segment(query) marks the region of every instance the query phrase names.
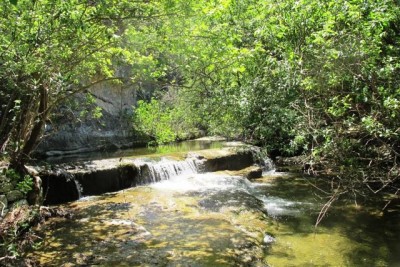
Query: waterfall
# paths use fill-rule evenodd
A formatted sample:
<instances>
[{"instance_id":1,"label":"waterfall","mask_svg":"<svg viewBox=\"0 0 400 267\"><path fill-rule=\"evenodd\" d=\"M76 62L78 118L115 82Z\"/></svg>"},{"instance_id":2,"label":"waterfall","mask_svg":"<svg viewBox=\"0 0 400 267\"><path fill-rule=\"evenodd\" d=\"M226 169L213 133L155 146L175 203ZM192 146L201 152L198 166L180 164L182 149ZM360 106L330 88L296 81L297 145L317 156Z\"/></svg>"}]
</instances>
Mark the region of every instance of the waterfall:
<instances>
[{"instance_id":1,"label":"waterfall","mask_svg":"<svg viewBox=\"0 0 400 267\"><path fill-rule=\"evenodd\" d=\"M182 161L176 161L163 158L159 161L135 160L135 165L139 167L140 173L140 179L142 184L148 184L170 179L177 176L194 174L198 173L198 168L197 164L196 159L192 158L188 158Z\"/></svg>"},{"instance_id":2,"label":"waterfall","mask_svg":"<svg viewBox=\"0 0 400 267\"><path fill-rule=\"evenodd\" d=\"M272 172L276 171L275 170L275 165L271 158L265 157L263 157L261 162L260 164L262 168L264 174Z\"/></svg>"},{"instance_id":3,"label":"waterfall","mask_svg":"<svg viewBox=\"0 0 400 267\"><path fill-rule=\"evenodd\" d=\"M78 199L82 198L82 192L83 190L81 185L74 177L72 180L75 184L78 196Z\"/></svg>"}]
</instances>

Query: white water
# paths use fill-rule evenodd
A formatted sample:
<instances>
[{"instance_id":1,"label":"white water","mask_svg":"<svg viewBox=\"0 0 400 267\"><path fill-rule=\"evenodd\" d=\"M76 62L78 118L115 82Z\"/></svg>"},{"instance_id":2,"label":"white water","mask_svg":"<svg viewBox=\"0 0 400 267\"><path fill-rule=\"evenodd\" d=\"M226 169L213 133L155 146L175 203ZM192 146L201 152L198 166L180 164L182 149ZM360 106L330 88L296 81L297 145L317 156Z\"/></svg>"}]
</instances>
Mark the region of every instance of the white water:
<instances>
[{"instance_id":1,"label":"white water","mask_svg":"<svg viewBox=\"0 0 400 267\"><path fill-rule=\"evenodd\" d=\"M181 193L213 191L242 191L243 193L253 195L264 203L263 209L267 212L269 216L275 217L280 216L295 216L299 215L300 211L298 207L301 203L289 201L281 198L273 197L269 197L257 190L258 186L265 186L265 183L262 184L252 183L247 179L240 176L234 176L217 173L199 173L201 162L195 158L188 158L183 161L176 161L163 158L159 161L139 160L135 161L142 171L142 177L151 188L162 191L172 191ZM263 163L264 174L274 172L272 160L266 159Z\"/></svg>"},{"instance_id":2,"label":"white water","mask_svg":"<svg viewBox=\"0 0 400 267\"><path fill-rule=\"evenodd\" d=\"M246 194L253 195L264 203L263 209L272 217L283 216L296 216L300 214L299 203L276 197L269 197L256 189L260 186L265 186L265 184L252 183L248 180L240 176L233 176L217 173L198 173L198 167L199 163L193 158L182 161L175 161L164 159L157 162L149 162L143 161L138 163L142 165L147 165L149 170L150 187L160 191L170 191L182 193L194 192L217 191L240 191ZM267 166L266 170L270 173L273 166L271 162L267 160L265 162Z\"/></svg>"},{"instance_id":3,"label":"white water","mask_svg":"<svg viewBox=\"0 0 400 267\"><path fill-rule=\"evenodd\" d=\"M195 191L199 192L213 190L219 191L226 190L237 190L241 189L247 191L248 189L247 180L241 177L237 176L230 176L218 174L210 173L206 173L202 174L196 173L198 174L188 174L176 176L172 177L171 179L162 181L158 183L150 184L151 187L162 191L164 190L181 192L182 193L186 192Z\"/></svg>"},{"instance_id":4,"label":"white water","mask_svg":"<svg viewBox=\"0 0 400 267\"><path fill-rule=\"evenodd\" d=\"M189 175L198 173L196 163L196 159L190 158L183 161L175 161L163 158L159 161L136 160L134 164L140 168L142 180L148 183L154 183L165 180L168 180L174 177L184 175Z\"/></svg>"}]
</instances>

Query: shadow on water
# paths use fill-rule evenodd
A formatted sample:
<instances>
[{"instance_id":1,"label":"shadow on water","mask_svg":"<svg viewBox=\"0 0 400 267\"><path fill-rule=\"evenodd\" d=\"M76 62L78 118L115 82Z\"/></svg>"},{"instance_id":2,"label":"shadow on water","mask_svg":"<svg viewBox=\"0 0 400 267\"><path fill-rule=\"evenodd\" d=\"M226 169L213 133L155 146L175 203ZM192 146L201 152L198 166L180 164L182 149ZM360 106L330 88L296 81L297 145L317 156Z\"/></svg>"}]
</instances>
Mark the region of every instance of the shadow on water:
<instances>
[{"instance_id":1,"label":"shadow on water","mask_svg":"<svg viewBox=\"0 0 400 267\"><path fill-rule=\"evenodd\" d=\"M317 228L313 227L322 206L327 199L325 194L314 187L311 183L322 189L326 189L330 186L327 180L292 175L276 178L265 187L261 186L259 190L264 191L265 195L271 199L277 198L300 203L300 206L292 205L287 209L294 208L300 212L292 214L283 212L275 216L276 229L271 232L276 232L278 242L267 251L267 261L274 266L400 266L400 212L382 212L383 205L367 198L359 200L358 206L354 205L354 199L342 199L335 202ZM316 255L304 255L308 253ZM324 260L320 256L324 254ZM310 257L309 261L305 257Z\"/></svg>"}]
</instances>

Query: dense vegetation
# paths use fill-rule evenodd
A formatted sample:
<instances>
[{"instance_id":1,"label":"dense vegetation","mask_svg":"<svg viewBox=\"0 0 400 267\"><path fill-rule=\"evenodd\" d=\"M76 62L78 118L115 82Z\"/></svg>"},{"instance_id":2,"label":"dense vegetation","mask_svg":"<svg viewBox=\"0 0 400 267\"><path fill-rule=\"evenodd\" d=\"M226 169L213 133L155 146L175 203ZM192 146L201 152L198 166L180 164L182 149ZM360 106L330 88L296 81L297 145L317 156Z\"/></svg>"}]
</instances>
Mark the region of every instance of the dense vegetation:
<instances>
[{"instance_id":1,"label":"dense vegetation","mask_svg":"<svg viewBox=\"0 0 400 267\"><path fill-rule=\"evenodd\" d=\"M368 1L363 0L345 1L257 1L246 0L242 1L201 1L186 4L188 15L181 17L169 17L156 32L162 38L150 48L160 52L159 62L163 64L169 88L148 103L140 102L136 115L142 123L138 128L153 135L160 143L178 138L182 129L197 129L207 133L242 139L267 147L271 154L292 155L302 153L308 154L308 172L322 171L334 174L336 178L334 199L343 193L362 195L366 189L378 192L384 188L396 191L399 174L400 132L400 74L400 10L397 1ZM161 119L164 133L151 133L148 125L157 125ZM150 118L144 110L163 115L146 122L143 118ZM179 131L170 131L179 124ZM165 111L160 113L160 107L164 107Z\"/></svg>"},{"instance_id":2,"label":"dense vegetation","mask_svg":"<svg viewBox=\"0 0 400 267\"><path fill-rule=\"evenodd\" d=\"M317 170L331 171L336 176L335 193L361 194L365 188L375 191L395 186L399 176L400 130L400 5L394 0L346 0L329 1L304 0L256 1L252 0L188 1L174 0L144 1L83 1L11 0L0 3L0 81L1 108L0 135L1 153L10 157L13 165L20 166L26 161L40 139L47 121L51 120L55 108L92 85L107 80L136 83L151 79L161 85L151 97L138 103L134 120L137 130L149 136L158 144L203 134L216 134L245 140L265 147L274 155L306 154L310 173ZM131 66L129 77L118 77L116 66Z\"/></svg>"},{"instance_id":3,"label":"dense vegetation","mask_svg":"<svg viewBox=\"0 0 400 267\"><path fill-rule=\"evenodd\" d=\"M276 1L234 0L141 0L137 1L123 0L5 0L0 3L0 159L8 159L17 172L9 171L26 194L33 186L24 166L43 135L45 126L55 118L57 109L92 86L104 81L140 85L149 81L160 86L144 96L135 108L133 122L137 131L156 144L190 138L201 135L220 135L230 138L243 140L265 147L271 155L305 155L304 165L309 173L326 173L332 177L332 191L327 193L328 201L321 214L341 195L364 196L369 192L390 192L399 195L400 119L400 2L393 0L281 0ZM8 253L18 251L14 246L20 226L16 226L6 249ZM82 113L102 116L90 98L87 107L94 108ZM118 69L122 66L131 72L120 75Z\"/></svg>"}]
</instances>

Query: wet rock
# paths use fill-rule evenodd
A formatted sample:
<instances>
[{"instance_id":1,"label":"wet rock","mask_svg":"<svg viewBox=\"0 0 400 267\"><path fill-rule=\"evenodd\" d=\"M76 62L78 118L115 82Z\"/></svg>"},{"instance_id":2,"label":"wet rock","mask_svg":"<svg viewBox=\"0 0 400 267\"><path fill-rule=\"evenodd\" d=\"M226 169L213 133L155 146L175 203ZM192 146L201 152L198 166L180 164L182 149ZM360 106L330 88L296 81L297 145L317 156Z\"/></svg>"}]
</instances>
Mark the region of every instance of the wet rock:
<instances>
[{"instance_id":1,"label":"wet rock","mask_svg":"<svg viewBox=\"0 0 400 267\"><path fill-rule=\"evenodd\" d=\"M268 234L265 234L263 241L265 244L270 244L275 242L276 240L274 237Z\"/></svg>"},{"instance_id":2,"label":"wet rock","mask_svg":"<svg viewBox=\"0 0 400 267\"><path fill-rule=\"evenodd\" d=\"M223 207L234 207L238 212L241 210L249 210L247 209L256 210L261 210L262 212L263 206L263 202L252 195L243 191L237 190L239 191L226 191L214 193L209 193L207 197L204 198L199 201L199 206L204 208L204 209L212 211L217 212Z\"/></svg>"},{"instance_id":3,"label":"wet rock","mask_svg":"<svg viewBox=\"0 0 400 267\"><path fill-rule=\"evenodd\" d=\"M60 169L58 172L52 173L41 174L43 185L44 204L57 204L75 200L79 199L80 195L80 191L79 187L72 174L70 174Z\"/></svg>"},{"instance_id":4,"label":"wet rock","mask_svg":"<svg viewBox=\"0 0 400 267\"><path fill-rule=\"evenodd\" d=\"M24 198L24 194L18 190L13 190L9 192L6 195L8 202L15 202L13 201L19 200Z\"/></svg>"},{"instance_id":5,"label":"wet rock","mask_svg":"<svg viewBox=\"0 0 400 267\"><path fill-rule=\"evenodd\" d=\"M43 181L43 194L45 198L45 204L57 204L70 201L77 200L81 195L85 196L98 195L109 192L113 192L139 185L154 182L177 175L185 171L189 168L193 173L202 172L212 172L221 170L238 171L240 175L249 179L259 178L262 174L262 170L259 166L255 166L254 152L255 148L239 143L238 146L219 149L209 149L188 153L186 160L177 162L173 161L167 161L164 166L162 161L157 163L144 161L139 163L128 158L118 158L99 160L94 160L78 166L65 165L58 165L51 171L40 175ZM242 168L246 171L241 172Z\"/></svg>"},{"instance_id":6,"label":"wet rock","mask_svg":"<svg viewBox=\"0 0 400 267\"><path fill-rule=\"evenodd\" d=\"M246 149L239 151L232 151L232 152L220 155L218 153L205 155L200 153L200 156L202 156L206 159L202 163L204 171L213 172L223 170L240 170L250 166L254 164L253 154L250 149Z\"/></svg>"},{"instance_id":7,"label":"wet rock","mask_svg":"<svg viewBox=\"0 0 400 267\"><path fill-rule=\"evenodd\" d=\"M222 173L226 173L233 176L240 176L246 178L250 180L255 179L263 177L262 176L263 171L261 167L257 166L254 165L241 170L235 171L222 171Z\"/></svg>"},{"instance_id":8,"label":"wet rock","mask_svg":"<svg viewBox=\"0 0 400 267\"><path fill-rule=\"evenodd\" d=\"M259 167L256 167L249 169L245 176L246 178L250 180L262 177L262 172L263 172L261 168Z\"/></svg>"},{"instance_id":9,"label":"wet rock","mask_svg":"<svg viewBox=\"0 0 400 267\"><path fill-rule=\"evenodd\" d=\"M108 192L113 192L131 187L136 185L136 179L135 179L138 174L138 170L135 165L131 164L125 164L123 165L115 166L108 169L103 169L86 172L77 175L76 178L79 182L82 187L82 195L97 195L102 194Z\"/></svg>"}]
</instances>

